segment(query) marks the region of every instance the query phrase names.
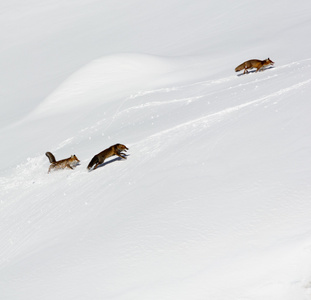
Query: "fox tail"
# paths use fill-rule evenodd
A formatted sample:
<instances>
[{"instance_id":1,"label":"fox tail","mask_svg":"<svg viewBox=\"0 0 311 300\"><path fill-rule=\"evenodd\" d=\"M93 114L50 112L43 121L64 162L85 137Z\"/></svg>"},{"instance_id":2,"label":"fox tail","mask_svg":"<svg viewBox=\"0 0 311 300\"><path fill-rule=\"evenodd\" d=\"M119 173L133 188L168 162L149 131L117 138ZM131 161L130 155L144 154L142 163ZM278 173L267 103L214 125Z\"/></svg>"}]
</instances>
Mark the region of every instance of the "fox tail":
<instances>
[{"instance_id":1,"label":"fox tail","mask_svg":"<svg viewBox=\"0 0 311 300\"><path fill-rule=\"evenodd\" d=\"M56 161L55 157L51 152L47 152L45 153L48 158L50 162L51 163L55 163Z\"/></svg>"},{"instance_id":2,"label":"fox tail","mask_svg":"<svg viewBox=\"0 0 311 300\"><path fill-rule=\"evenodd\" d=\"M87 167L88 171L89 170L97 163L98 163L98 158L96 154L92 159Z\"/></svg>"}]
</instances>

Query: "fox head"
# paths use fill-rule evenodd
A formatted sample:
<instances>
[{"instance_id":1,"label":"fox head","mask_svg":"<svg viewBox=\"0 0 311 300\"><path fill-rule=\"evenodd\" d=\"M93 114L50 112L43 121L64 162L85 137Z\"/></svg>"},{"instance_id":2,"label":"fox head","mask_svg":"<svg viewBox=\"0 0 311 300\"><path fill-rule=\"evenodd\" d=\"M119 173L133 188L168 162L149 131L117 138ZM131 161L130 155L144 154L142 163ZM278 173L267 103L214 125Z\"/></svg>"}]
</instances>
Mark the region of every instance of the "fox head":
<instances>
[{"instance_id":1,"label":"fox head","mask_svg":"<svg viewBox=\"0 0 311 300\"><path fill-rule=\"evenodd\" d=\"M269 58L268 57L265 61L266 64L268 65L272 65L275 63Z\"/></svg>"},{"instance_id":2,"label":"fox head","mask_svg":"<svg viewBox=\"0 0 311 300\"><path fill-rule=\"evenodd\" d=\"M125 151L125 153L128 149L129 150L125 145L121 144L118 144L116 145L118 150L121 151Z\"/></svg>"},{"instance_id":3,"label":"fox head","mask_svg":"<svg viewBox=\"0 0 311 300\"><path fill-rule=\"evenodd\" d=\"M77 155L71 155L71 156L70 160L78 163L81 161L75 156Z\"/></svg>"}]
</instances>

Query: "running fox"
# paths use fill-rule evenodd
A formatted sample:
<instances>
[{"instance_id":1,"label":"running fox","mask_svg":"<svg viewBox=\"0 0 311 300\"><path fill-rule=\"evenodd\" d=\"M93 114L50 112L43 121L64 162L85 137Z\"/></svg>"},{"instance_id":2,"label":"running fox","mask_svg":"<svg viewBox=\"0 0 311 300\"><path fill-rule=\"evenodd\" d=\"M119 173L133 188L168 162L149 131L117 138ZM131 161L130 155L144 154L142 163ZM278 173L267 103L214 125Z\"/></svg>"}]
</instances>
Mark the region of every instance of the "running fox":
<instances>
[{"instance_id":1,"label":"running fox","mask_svg":"<svg viewBox=\"0 0 311 300\"><path fill-rule=\"evenodd\" d=\"M89 171L95 164L94 171L100 164L104 163L105 159L110 157L114 155L116 155L124 159L126 159L125 153L122 153L122 151L126 151L129 150L125 145L121 144L116 144L112 146L99 153L93 157L89 164L87 168L88 168Z\"/></svg>"},{"instance_id":2,"label":"running fox","mask_svg":"<svg viewBox=\"0 0 311 300\"><path fill-rule=\"evenodd\" d=\"M50 152L45 152L46 156L48 157L51 164L49 168L48 173L53 169L63 169L67 168L72 169L80 162L76 155L72 155L69 158L58 161L56 161L55 156Z\"/></svg>"},{"instance_id":3,"label":"running fox","mask_svg":"<svg viewBox=\"0 0 311 300\"><path fill-rule=\"evenodd\" d=\"M244 62L240 65L235 68L236 73L237 72L240 71L244 69L244 70L243 74L248 73L247 69L257 68L256 72L263 70L264 67L275 64L274 63L269 57L268 59L263 60L259 60L255 59L249 60Z\"/></svg>"}]
</instances>

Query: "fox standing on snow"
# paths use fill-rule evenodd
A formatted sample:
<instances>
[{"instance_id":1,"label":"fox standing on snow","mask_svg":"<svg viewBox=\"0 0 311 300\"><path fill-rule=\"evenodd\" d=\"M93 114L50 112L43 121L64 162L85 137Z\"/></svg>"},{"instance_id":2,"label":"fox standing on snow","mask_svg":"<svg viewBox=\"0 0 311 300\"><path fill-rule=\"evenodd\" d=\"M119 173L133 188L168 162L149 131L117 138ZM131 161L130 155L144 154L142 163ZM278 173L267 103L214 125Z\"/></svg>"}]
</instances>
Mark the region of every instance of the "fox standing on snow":
<instances>
[{"instance_id":1,"label":"fox standing on snow","mask_svg":"<svg viewBox=\"0 0 311 300\"><path fill-rule=\"evenodd\" d=\"M254 59L243 62L243 63L235 68L235 70L236 72L244 70L243 74L248 73L247 69L257 68L256 72L263 70L264 67L275 64L274 63L269 57L268 59L262 60Z\"/></svg>"},{"instance_id":2,"label":"fox standing on snow","mask_svg":"<svg viewBox=\"0 0 311 300\"><path fill-rule=\"evenodd\" d=\"M124 159L126 159L125 153L122 153L122 151L126 151L129 150L125 145L121 144L116 144L112 146L99 153L93 157L89 164L87 168L88 168L89 171L95 164L94 170L101 164L105 161L105 159L110 157L114 155L116 155Z\"/></svg>"},{"instance_id":3,"label":"fox standing on snow","mask_svg":"<svg viewBox=\"0 0 311 300\"><path fill-rule=\"evenodd\" d=\"M56 161L55 156L50 152L45 152L46 156L48 157L51 164L49 168L48 173L53 169L63 169L67 168L72 169L80 162L76 155L71 155L71 157L69 158L58 161Z\"/></svg>"}]
</instances>

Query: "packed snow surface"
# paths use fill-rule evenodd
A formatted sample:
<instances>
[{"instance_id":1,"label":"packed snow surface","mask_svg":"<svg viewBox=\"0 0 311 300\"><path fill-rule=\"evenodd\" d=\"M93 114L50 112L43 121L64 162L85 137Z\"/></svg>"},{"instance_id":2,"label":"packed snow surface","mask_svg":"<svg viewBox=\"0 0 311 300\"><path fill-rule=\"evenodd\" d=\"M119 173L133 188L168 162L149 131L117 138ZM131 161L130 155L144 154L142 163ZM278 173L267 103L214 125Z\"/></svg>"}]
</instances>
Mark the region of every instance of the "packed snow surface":
<instances>
[{"instance_id":1,"label":"packed snow surface","mask_svg":"<svg viewBox=\"0 0 311 300\"><path fill-rule=\"evenodd\" d=\"M0 300L95 300L99 299L134 300L200 300L204 299L225 300L306 300L311 298L311 135L311 40L307 37L311 31L311 4L307 1L265 1L194 0L138 1L53 0L13 1L3 0L1 13L0 80L1 125L0 204ZM123 143L129 148L127 160L112 156L95 170L89 172L86 167L93 156L116 143ZM49 150L60 160L75 154L81 162L76 168L47 173L50 164L45 154ZM233 72L236 66L249 59L264 59L269 57L276 63L261 72L252 71L245 75Z\"/></svg>"}]
</instances>

